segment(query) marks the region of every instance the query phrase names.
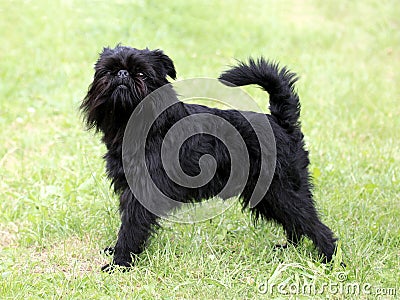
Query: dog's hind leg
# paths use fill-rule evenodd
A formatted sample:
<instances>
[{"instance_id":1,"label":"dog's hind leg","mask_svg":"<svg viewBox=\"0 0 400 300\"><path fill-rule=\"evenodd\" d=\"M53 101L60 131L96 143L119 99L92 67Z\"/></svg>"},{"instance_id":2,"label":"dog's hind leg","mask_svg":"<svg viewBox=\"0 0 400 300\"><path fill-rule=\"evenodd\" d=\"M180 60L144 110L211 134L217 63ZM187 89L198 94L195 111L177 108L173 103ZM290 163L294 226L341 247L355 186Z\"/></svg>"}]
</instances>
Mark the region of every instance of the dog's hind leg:
<instances>
[{"instance_id":1,"label":"dog's hind leg","mask_svg":"<svg viewBox=\"0 0 400 300\"><path fill-rule=\"evenodd\" d=\"M282 209L278 209L273 205L271 205L271 201L268 201L268 197L266 197L255 207L251 209L252 214L257 218L261 218L267 221L272 220L276 221L278 224L282 225L285 231L288 243L292 244L293 246L297 246L300 240L304 233L297 227L293 226L292 222L288 222L287 217L282 213ZM276 244L275 247L277 249L281 249L279 248L286 249L288 246L287 242L283 244Z\"/></svg>"},{"instance_id":2,"label":"dog's hind leg","mask_svg":"<svg viewBox=\"0 0 400 300\"><path fill-rule=\"evenodd\" d=\"M291 227L287 225L285 226L284 224L284 229L286 233L287 241L289 243L295 246L297 246L300 240L303 235L303 233L299 228Z\"/></svg>"},{"instance_id":3,"label":"dog's hind leg","mask_svg":"<svg viewBox=\"0 0 400 300\"><path fill-rule=\"evenodd\" d=\"M288 192L284 189L280 189L279 192L275 191L274 196L268 195L255 207L251 210L255 215L266 220L273 220L282 225L286 233L288 243L296 246L299 242L302 236L304 235L310 238L319 251L325 258L325 263L331 260L335 250L335 239L331 230L321 222L316 211L312 198L304 195L301 197L297 194ZM288 245L276 245L277 248L286 248Z\"/></svg>"},{"instance_id":4,"label":"dog's hind leg","mask_svg":"<svg viewBox=\"0 0 400 300\"><path fill-rule=\"evenodd\" d=\"M134 258L143 251L147 241L153 231L155 226L157 226L157 217L146 209L132 194L128 187L121 195L120 204L121 220L121 224L116 245L113 250L114 257L112 265L108 264L102 267L103 271L109 272L113 271L114 266L131 267L133 263L132 260L132 256Z\"/></svg>"},{"instance_id":5,"label":"dog's hind leg","mask_svg":"<svg viewBox=\"0 0 400 300\"><path fill-rule=\"evenodd\" d=\"M281 194L280 204L285 204L280 213L283 215L283 220L282 224L286 232L288 241L293 244L296 245L302 235L305 235L311 239L320 252L325 258L325 262L330 262L335 251L335 239L331 230L320 221L312 199L311 197L304 195L300 196L293 193L286 193L282 198Z\"/></svg>"}]
</instances>

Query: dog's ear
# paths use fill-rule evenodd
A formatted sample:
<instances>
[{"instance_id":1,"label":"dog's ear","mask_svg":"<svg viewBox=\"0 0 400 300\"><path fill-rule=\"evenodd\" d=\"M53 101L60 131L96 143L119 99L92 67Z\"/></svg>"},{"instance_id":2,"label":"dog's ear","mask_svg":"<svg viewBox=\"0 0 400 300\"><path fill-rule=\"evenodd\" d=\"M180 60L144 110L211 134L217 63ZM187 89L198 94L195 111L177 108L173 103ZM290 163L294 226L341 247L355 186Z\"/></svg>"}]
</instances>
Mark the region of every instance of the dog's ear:
<instances>
[{"instance_id":1,"label":"dog's ear","mask_svg":"<svg viewBox=\"0 0 400 300\"><path fill-rule=\"evenodd\" d=\"M176 79L176 71L172 60L160 50L155 50L153 51L152 51L157 63L159 63L162 67L165 72L165 76L169 75L172 79Z\"/></svg>"}]
</instances>

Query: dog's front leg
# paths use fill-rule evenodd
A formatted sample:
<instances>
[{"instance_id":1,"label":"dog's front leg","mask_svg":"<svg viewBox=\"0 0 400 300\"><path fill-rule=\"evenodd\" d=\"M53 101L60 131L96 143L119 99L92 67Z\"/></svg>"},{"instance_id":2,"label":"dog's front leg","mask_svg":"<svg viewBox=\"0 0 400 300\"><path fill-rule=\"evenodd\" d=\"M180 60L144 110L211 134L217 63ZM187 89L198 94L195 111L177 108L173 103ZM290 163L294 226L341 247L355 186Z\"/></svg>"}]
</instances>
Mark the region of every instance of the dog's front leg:
<instances>
[{"instance_id":1,"label":"dog's front leg","mask_svg":"<svg viewBox=\"0 0 400 300\"><path fill-rule=\"evenodd\" d=\"M142 252L148 239L157 223L157 217L145 208L134 196L129 188L126 188L120 197L121 226L118 235L118 239L113 252L114 254L113 263L103 266L102 270L109 272L113 270L115 266L127 267L128 268L133 265L132 259L136 258L136 256Z\"/></svg>"}]
</instances>

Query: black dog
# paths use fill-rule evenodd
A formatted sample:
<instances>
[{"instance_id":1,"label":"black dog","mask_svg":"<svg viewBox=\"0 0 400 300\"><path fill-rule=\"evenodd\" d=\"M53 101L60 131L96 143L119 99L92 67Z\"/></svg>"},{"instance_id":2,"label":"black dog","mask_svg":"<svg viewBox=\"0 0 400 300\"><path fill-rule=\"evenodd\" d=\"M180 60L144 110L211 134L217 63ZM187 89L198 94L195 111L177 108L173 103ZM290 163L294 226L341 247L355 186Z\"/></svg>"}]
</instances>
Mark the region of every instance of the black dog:
<instances>
[{"instance_id":1,"label":"black dog","mask_svg":"<svg viewBox=\"0 0 400 300\"><path fill-rule=\"evenodd\" d=\"M311 239L324 257L326 263L331 260L335 250L335 239L330 229L319 220L312 196L310 178L308 153L304 148L304 143L299 121L300 109L299 99L294 90L296 76L285 68L279 69L277 64L269 63L262 58L256 61L250 59L248 64L242 63L219 76L222 82L238 86L257 84L270 94L270 109L271 115L267 115L276 143L276 167L272 170L271 185L264 192L262 199L254 206L249 205L250 199L261 171L260 143L252 127L238 110L221 110L204 106L177 102L160 115L149 131L146 140L146 165L152 179L160 190L171 199L182 202L200 201L217 195L226 184L229 176L231 162L228 150L219 139L208 134L195 135L183 143L179 156L183 171L191 177L200 174L199 158L208 153L213 156L217 163L215 174L210 182L200 187L192 188L179 185L168 177L162 164L160 152L162 141L169 129L178 121L185 117L202 113L218 116L232 124L243 138L249 155L250 169L244 180L244 188L238 195L244 209L248 206L256 219L274 220L283 226L287 234L287 241L295 245L304 234ZM105 155L107 174L112 181L115 191L120 197L121 225L114 250L113 264L104 266L102 270L111 271L114 265L128 267L132 265L132 259L142 252L147 240L158 224L158 216L146 208L134 195L129 186L123 166L122 153L124 133L132 113L142 100L152 92L169 83L166 77L176 78L176 72L172 60L160 50L142 50L118 45L115 49L105 48L96 63L94 79L81 106L88 128L94 128L103 134L102 140L108 149ZM250 113L255 118L262 114ZM201 128L207 124L196 124ZM141 162L133 162L140 166Z\"/></svg>"}]
</instances>

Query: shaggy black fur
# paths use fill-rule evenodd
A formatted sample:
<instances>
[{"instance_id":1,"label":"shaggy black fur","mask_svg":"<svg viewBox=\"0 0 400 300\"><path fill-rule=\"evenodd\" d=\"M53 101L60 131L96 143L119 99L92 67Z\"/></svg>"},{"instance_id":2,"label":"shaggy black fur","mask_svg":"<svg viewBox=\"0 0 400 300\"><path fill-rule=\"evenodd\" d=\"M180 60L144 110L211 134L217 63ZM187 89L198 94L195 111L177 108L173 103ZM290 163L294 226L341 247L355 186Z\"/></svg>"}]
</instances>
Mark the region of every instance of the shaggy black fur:
<instances>
[{"instance_id":1,"label":"shaggy black fur","mask_svg":"<svg viewBox=\"0 0 400 300\"><path fill-rule=\"evenodd\" d=\"M262 200L254 207L249 206L249 200L260 172L260 146L252 128L240 112L233 110L221 110L193 104L176 103L160 116L151 129L147 138L146 161L151 177L164 194L180 202L198 201L218 194L224 186L229 176L231 162L228 150L219 139L207 134L194 135L184 143L179 154L182 169L191 177L200 173L199 158L206 154L212 155L218 163L213 179L205 185L198 188L181 187L167 177L161 161L160 148L163 138L172 125L183 117L204 112L219 116L228 121L239 131L245 142L250 158L250 169L244 190L238 196L244 208L249 207L256 219L274 220L283 226L287 234L288 242L296 245L304 234L311 239L324 257L325 261L330 261L335 250L335 239L330 229L319 220L312 196L310 178L308 153L304 148L304 143L299 121L300 109L299 99L294 90L296 76L285 68L279 69L278 65L260 58L256 61L250 59L248 64L242 63L223 73L220 77L221 82L238 86L257 84L270 94L270 109L271 115L267 115L272 128L276 143L276 166L271 184ZM113 264L104 266L103 270L109 271L116 265L127 267L132 266L132 259L142 252L145 245L152 232L158 225L157 221L158 217L146 209L134 196L128 185L122 162L122 142L127 123L133 111L142 100L153 91L162 86L168 84L167 75L175 80L176 74L172 60L161 51L118 46L113 49L105 48L96 63L94 79L81 106L88 128L94 128L103 134L102 140L108 149L105 155L107 174L120 198L121 225L117 242L113 250L114 255Z\"/></svg>"}]
</instances>

